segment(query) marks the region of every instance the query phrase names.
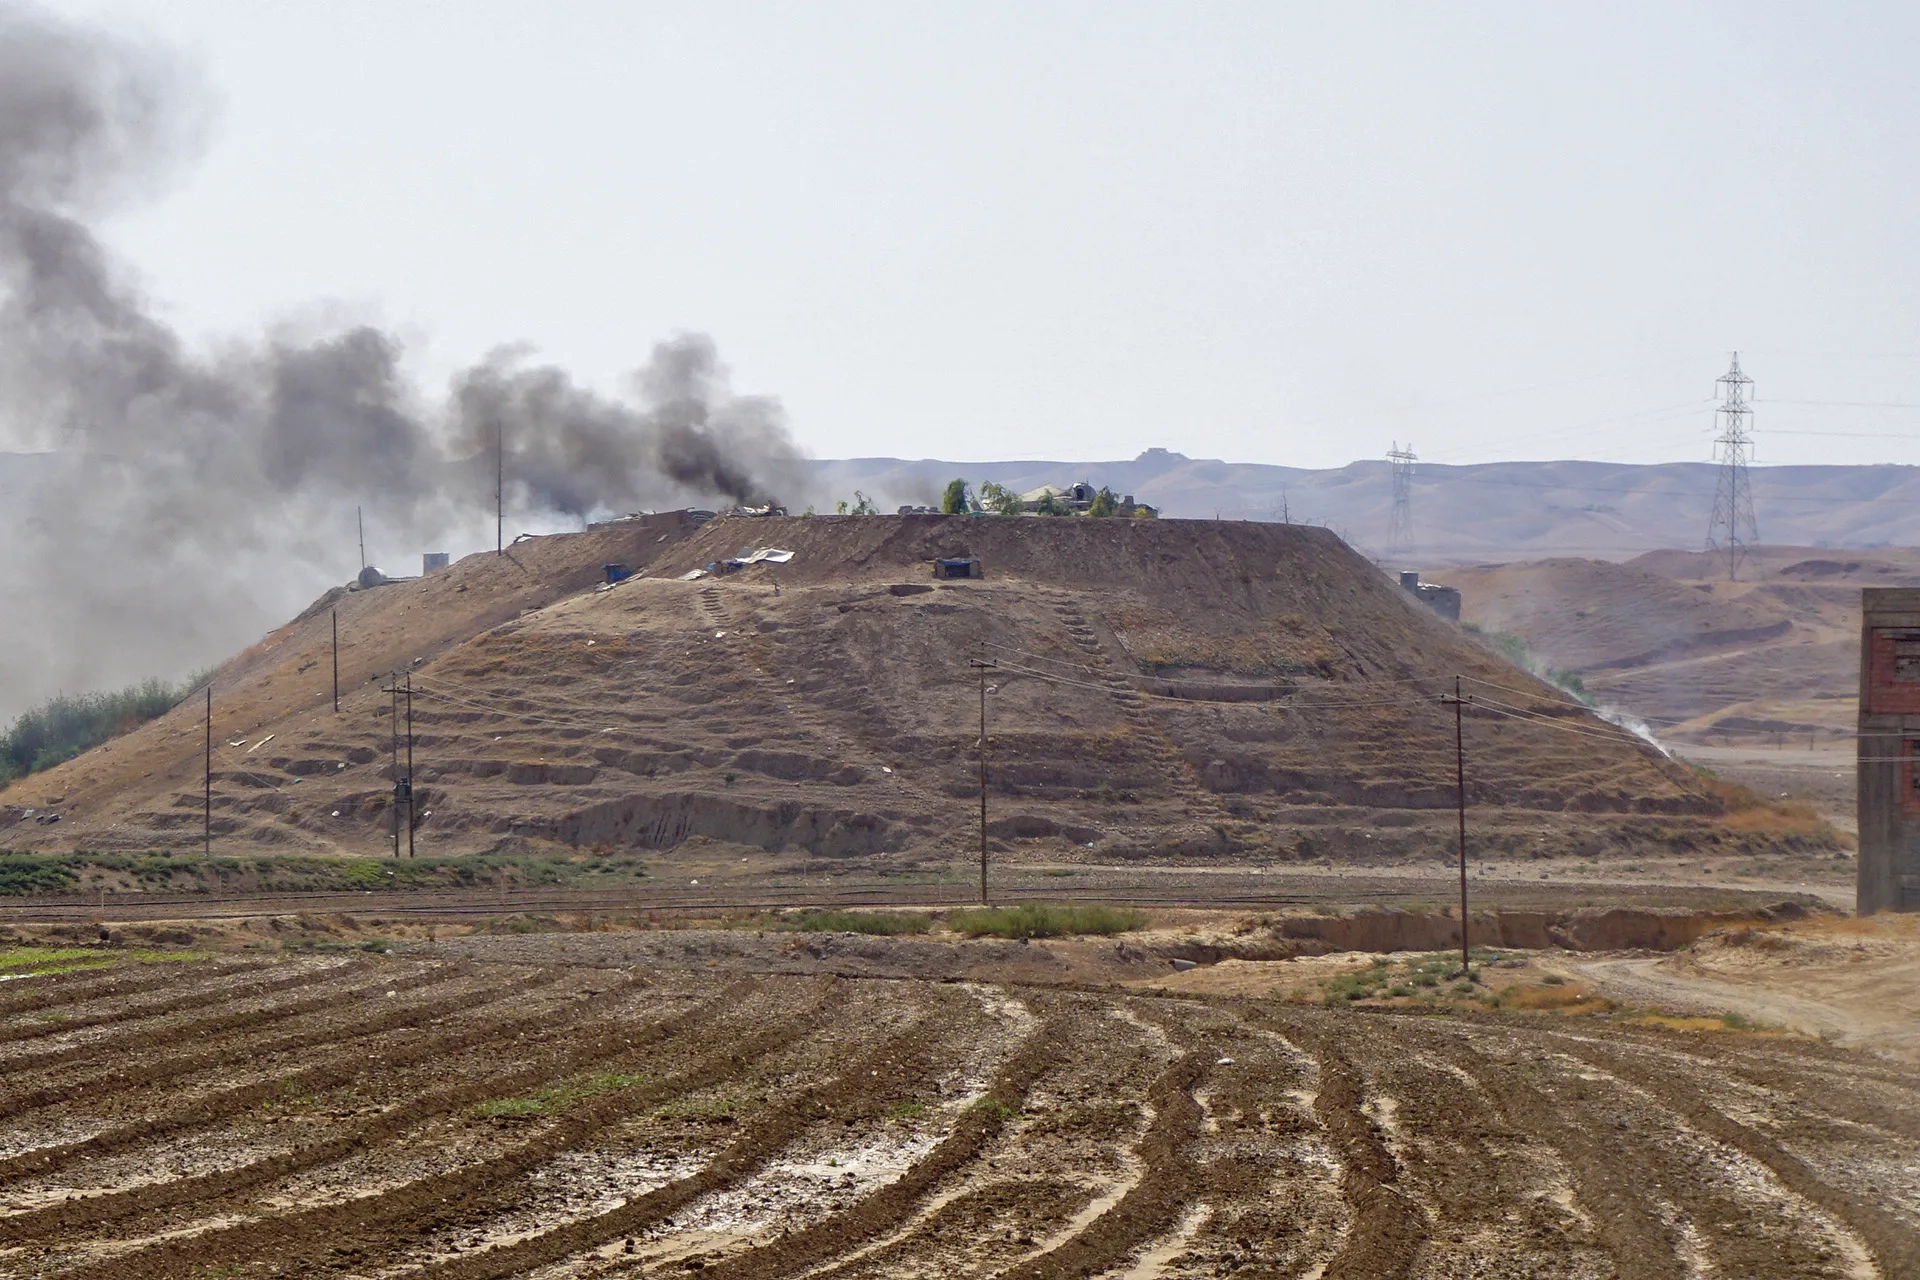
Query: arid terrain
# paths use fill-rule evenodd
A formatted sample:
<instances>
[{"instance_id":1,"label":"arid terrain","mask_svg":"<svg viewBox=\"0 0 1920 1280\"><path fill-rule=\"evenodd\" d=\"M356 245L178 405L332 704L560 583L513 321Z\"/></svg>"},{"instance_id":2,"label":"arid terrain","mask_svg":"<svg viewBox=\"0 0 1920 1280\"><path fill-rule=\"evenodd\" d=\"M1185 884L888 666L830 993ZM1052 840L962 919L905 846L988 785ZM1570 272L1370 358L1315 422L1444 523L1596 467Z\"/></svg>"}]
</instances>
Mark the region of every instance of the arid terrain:
<instances>
[{"instance_id":1,"label":"arid terrain","mask_svg":"<svg viewBox=\"0 0 1920 1280\"><path fill-rule=\"evenodd\" d=\"M1920 1268L1920 1072L1911 1035L1845 1047L1739 1018L1664 1014L1610 992L1608 964L1632 964L1622 983L1659 984L1683 961L1559 951L1482 952L1471 989L1417 955L1283 954L1284 922L1212 914L1113 938L1031 942L895 939L752 928L502 933L287 918L279 924L394 935L374 950L300 956L272 946L68 972L1 987L0 1274L25 1277L432 1277L747 1276L1898 1277ZM1753 993L1771 992L1767 972L1853 967L1914 990L1920 935L1890 927L1850 934L1816 917L1713 931L1683 959ZM123 945L169 927L125 927Z\"/></svg>"},{"instance_id":2,"label":"arid terrain","mask_svg":"<svg viewBox=\"0 0 1920 1280\"><path fill-rule=\"evenodd\" d=\"M201 855L205 705L194 703L7 791L0 965L0 1275L29 1277L1107 1277L1903 1277L1920 1268L1919 936L1906 920L1843 920L1853 864L1807 803L1757 794L1660 754L1424 608L1323 529L1230 522L730 517L697 528L668 518L527 541L419 580L331 594L222 668L214 683L213 856ZM1095 936L972 935L960 910L977 895L980 700L988 702L988 875L994 900L1120 913ZM1457 678L1468 764L1472 972L1460 970L1452 739ZM400 698L411 688L417 858L393 861L392 779L406 774ZM1643 640L1593 626L1594 669ZM985 579L934 580L935 558L979 558ZM1677 611L1714 594L1641 574ZM341 712L332 711L332 630L341 627ZM720 571L760 547L792 557Z\"/></svg>"},{"instance_id":3,"label":"arid terrain","mask_svg":"<svg viewBox=\"0 0 1920 1280\"><path fill-rule=\"evenodd\" d=\"M1803 800L1841 830L1854 828L1854 742L1859 674L1860 589L1920 585L1920 555L1904 547L1843 552L1815 547L1767 546L1743 560L1738 581L1727 581L1725 559L1692 552L1656 551L1626 562L1556 559L1450 570L1446 579L1463 591L1463 619L1486 630L1519 636L1541 666L1575 675L1595 700L1638 719L1687 759L1774 800Z\"/></svg>"},{"instance_id":4,"label":"arid terrain","mask_svg":"<svg viewBox=\"0 0 1920 1280\"><path fill-rule=\"evenodd\" d=\"M525 542L423 579L328 598L221 669L214 687L213 840L224 851L374 855L391 849L394 765L413 759L419 851L432 856L522 848L674 850L695 839L762 853L945 866L977 828L979 703L988 701L990 836L1014 859L1381 863L1451 857L1455 777L1453 714L1441 697L1467 692L1468 789L1480 849L1503 858L1714 852L1833 854L1832 833L1678 765L1505 661L1414 601L1325 529L1199 521L820 518L720 519L695 532L625 526ZM162 719L6 792L6 840L23 849L189 850L201 839L204 708L190 700ZM793 552L791 561L687 580L686 575L762 546ZM388 683L396 670L411 678L413 740L401 747ZM978 557L985 580L933 581L934 558ZM342 637L342 711L331 705L331 626L336 610ZM640 565L639 575L599 591L601 563Z\"/></svg>"},{"instance_id":5,"label":"arid terrain","mask_svg":"<svg viewBox=\"0 0 1920 1280\"><path fill-rule=\"evenodd\" d=\"M1842 552L1815 547L1760 547L1742 563L1739 581L1728 581L1724 559L1699 553L1660 550L1623 563L1565 558L1449 570L1447 581L1463 592L1463 619L1491 631L1513 632L1546 665L1579 675L1594 697L1631 712L1674 741L1748 747L1828 746L1853 734L1859 674L1860 589L1920 585L1920 555L1903 548Z\"/></svg>"}]
</instances>

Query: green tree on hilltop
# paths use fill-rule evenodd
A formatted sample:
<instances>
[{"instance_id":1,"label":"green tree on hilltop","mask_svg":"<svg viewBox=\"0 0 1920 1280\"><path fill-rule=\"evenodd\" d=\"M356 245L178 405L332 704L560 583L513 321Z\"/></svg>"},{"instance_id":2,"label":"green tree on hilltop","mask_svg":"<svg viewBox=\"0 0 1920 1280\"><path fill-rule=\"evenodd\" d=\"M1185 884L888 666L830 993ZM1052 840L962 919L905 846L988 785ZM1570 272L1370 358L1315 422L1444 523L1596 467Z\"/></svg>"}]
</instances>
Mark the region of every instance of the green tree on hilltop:
<instances>
[{"instance_id":1,"label":"green tree on hilltop","mask_svg":"<svg viewBox=\"0 0 1920 1280\"><path fill-rule=\"evenodd\" d=\"M945 514L966 514L970 509L968 483L963 479L955 478L946 486L941 502L941 511Z\"/></svg>"},{"instance_id":2,"label":"green tree on hilltop","mask_svg":"<svg viewBox=\"0 0 1920 1280\"><path fill-rule=\"evenodd\" d=\"M985 509L1000 515L1019 515L1023 507L1019 495L1006 487L992 481L982 481L977 490L980 502Z\"/></svg>"},{"instance_id":3,"label":"green tree on hilltop","mask_svg":"<svg viewBox=\"0 0 1920 1280\"><path fill-rule=\"evenodd\" d=\"M1093 517L1111 517L1117 514L1119 503L1118 496L1110 488L1103 486L1091 501L1087 514Z\"/></svg>"}]
</instances>

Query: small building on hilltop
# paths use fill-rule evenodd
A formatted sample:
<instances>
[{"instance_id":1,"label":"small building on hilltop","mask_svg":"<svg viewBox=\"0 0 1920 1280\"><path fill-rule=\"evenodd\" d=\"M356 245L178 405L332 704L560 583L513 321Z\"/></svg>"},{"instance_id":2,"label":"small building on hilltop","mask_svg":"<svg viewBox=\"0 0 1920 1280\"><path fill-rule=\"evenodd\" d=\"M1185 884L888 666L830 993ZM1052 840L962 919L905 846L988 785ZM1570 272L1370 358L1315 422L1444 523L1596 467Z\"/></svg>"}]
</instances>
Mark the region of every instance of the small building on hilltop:
<instances>
[{"instance_id":1,"label":"small building on hilltop","mask_svg":"<svg viewBox=\"0 0 1920 1280\"><path fill-rule=\"evenodd\" d=\"M1419 571L1403 571L1398 575L1402 588L1423 602L1444 618L1457 622L1461 616L1462 597L1458 589L1440 584L1423 582Z\"/></svg>"}]
</instances>

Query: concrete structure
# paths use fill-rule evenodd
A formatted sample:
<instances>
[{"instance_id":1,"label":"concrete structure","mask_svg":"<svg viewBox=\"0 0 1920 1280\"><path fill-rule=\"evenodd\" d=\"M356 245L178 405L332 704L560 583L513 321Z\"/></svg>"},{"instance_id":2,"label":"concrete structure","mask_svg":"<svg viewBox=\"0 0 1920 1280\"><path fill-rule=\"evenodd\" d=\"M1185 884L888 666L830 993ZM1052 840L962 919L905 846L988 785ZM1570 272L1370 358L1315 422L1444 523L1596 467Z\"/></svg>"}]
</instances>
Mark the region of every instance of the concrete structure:
<instances>
[{"instance_id":1,"label":"concrete structure","mask_svg":"<svg viewBox=\"0 0 1920 1280\"><path fill-rule=\"evenodd\" d=\"M423 553L423 576L448 568L450 563L450 553L444 552Z\"/></svg>"},{"instance_id":2,"label":"concrete structure","mask_svg":"<svg viewBox=\"0 0 1920 1280\"><path fill-rule=\"evenodd\" d=\"M1857 807L1859 838L1856 906L1861 915L1883 910L1920 911L1920 759L1915 755L1920 749L1920 589L1869 588L1862 591L1862 643L1857 752Z\"/></svg>"},{"instance_id":3,"label":"concrete structure","mask_svg":"<svg viewBox=\"0 0 1920 1280\"><path fill-rule=\"evenodd\" d=\"M1418 598L1440 615L1454 621L1459 621L1462 599L1459 590L1452 587L1421 581L1419 571L1403 571L1398 575L1402 588Z\"/></svg>"}]
</instances>

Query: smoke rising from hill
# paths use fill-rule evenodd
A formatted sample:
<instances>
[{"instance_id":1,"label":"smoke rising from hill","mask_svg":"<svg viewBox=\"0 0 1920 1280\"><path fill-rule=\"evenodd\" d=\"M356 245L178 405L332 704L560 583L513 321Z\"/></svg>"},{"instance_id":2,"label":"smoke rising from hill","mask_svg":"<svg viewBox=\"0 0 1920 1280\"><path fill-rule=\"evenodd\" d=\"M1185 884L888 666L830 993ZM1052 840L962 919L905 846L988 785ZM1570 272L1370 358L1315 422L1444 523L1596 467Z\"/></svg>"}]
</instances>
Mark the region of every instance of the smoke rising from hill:
<instances>
[{"instance_id":1,"label":"smoke rising from hill","mask_svg":"<svg viewBox=\"0 0 1920 1280\"><path fill-rule=\"evenodd\" d=\"M690 334L656 345L623 399L603 396L510 346L457 377L446 397L424 396L405 376L400 342L373 326L314 333L293 328L205 352L193 350L159 318L92 228L100 217L158 191L201 147L208 115L193 77L169 55L7 0L0 0L0 449L53 452L0 531L0 587L11 600L0 628L0 714L44 693L179 672L231 650L352 569L341 561L356 504L406 557L491 518L495 441L505 441L509 504L521 517L560 517L691 500L760 502L803 484L802 462L776 400L734 395L711 340Z\"/></svg>"}]
</instances>

